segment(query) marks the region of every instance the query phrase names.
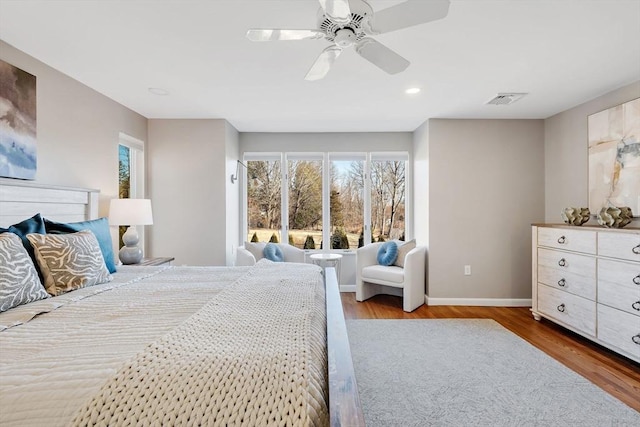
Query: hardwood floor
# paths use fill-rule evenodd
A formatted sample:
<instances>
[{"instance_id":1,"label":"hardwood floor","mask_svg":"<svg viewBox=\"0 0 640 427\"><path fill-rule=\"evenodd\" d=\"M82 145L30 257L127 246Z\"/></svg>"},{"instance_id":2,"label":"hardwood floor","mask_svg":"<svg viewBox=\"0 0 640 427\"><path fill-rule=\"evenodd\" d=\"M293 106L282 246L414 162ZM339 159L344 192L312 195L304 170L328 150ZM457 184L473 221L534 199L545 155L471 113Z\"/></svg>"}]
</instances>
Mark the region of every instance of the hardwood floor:
<instances>
[{"instance_id":1,"label":"hardwood floor","mask_svg":"<svg viewBox=\"0 0 640 427\"><path fill-rule=\"evenodd\" d=\"M345 319L423 319L446 318L487 318L492 319L590 381L636 410L640 412L640 365L555 324L545 320L535 322L528 308L486 307L444 306L423 306L410 313L405 313L402 309L402 301L399 297L379 295L365 302L356 302L354 293L341 293Z\"/></svg>"}]
</instances>

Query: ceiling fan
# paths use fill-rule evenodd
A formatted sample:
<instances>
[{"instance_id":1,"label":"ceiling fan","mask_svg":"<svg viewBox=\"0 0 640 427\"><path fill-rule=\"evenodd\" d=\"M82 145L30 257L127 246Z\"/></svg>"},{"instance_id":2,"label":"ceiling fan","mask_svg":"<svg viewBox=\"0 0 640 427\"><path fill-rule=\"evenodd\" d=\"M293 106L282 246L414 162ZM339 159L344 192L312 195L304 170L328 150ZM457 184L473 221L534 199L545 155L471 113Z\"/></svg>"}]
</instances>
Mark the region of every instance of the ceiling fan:
<instances>
[{"instance_id":1,"label":"ceiling fan","mask_svg":"<svg viewBox=\"0 0 640 427\"><path fill-rule=\"evenodd\" d=\"M382 44L370 37L425 23L443 18L448 14L450 0L409 0L375 13L366 0L319 0L320 6L318 13L318 29L251 29L247 31L247 39L254 41L263 41L325 39L333 43L322 52L306 75L305 80L319 80L326 76L334 62L345 48L354 46L359 55L389 74L395 74L403 71L409 66L410 62Z\"/></svg>"}]
</instances>

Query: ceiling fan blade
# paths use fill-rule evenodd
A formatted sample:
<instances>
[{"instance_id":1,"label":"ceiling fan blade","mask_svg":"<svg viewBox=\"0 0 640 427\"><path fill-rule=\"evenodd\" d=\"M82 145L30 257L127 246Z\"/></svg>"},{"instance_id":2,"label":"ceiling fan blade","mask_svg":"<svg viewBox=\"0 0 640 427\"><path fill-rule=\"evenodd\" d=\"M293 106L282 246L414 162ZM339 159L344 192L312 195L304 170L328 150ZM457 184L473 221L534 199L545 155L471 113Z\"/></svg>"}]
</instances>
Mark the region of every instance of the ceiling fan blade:
<instances>
[{"instance_id":1,"label":"ceiling fan blade","mask_svg":"<svg viewBox=\"0 0 640 427\"><path fill-rule=\"evenodd\" d=\"M330 46L323 51L319 56L305 77L305 80L311 81L318 80L324 78L329 71L332 65L341 53L342 49L340 47L333 45L335 46Z\"/></svg>"},{"instance_id":2,"label":"ceiling fan blade","mask_svg":"<svg viewBox=\"0 0 640 427\"><path fill-rule=\"evenodd\" d=\"M333 21L339 24L345 24L349 22L351 13L349 4L349 0L319 0L321 6L325 12L326 15Z\"/></svg>"},{"instance_id":3,"label":"ceiling fan blade","mask_svg":"<svg viewBox=\"0 0 640 427\"><path fill-rule=\"evenodd\" d=\"M422 24L444 18L448 13L450 2L449 0L432 0L428 1L422 0L408 0L395 6L375 12L371 23L370 34L382 34L413 26Z\"/></svg>"},{"instance_id":4,"label":"ceiling fan blade","mask_svg":"<svg viewBox=\"0 0 640 427\"><path fill-rule=\"evenodd\" d=\"M361 56L370 62L389 74L396 74L405 70L410 64L410 62L396 53L392 50L371 38L363 38L356 46L356 52Z\"/></svg>"},{"instance_id":5,"label":"ceiling fan blade","mask_svg":"<svg viewBox=\"0 0 640 427\"><path fill-rule=\"evenodd\" d=\"M247 38L252 41L266 41L289 40L296 40L319 39L324 38L325 34L321 31L317 30L307 30L285 29L249 29L246 34Z\"/></svg>"}]
</instances>

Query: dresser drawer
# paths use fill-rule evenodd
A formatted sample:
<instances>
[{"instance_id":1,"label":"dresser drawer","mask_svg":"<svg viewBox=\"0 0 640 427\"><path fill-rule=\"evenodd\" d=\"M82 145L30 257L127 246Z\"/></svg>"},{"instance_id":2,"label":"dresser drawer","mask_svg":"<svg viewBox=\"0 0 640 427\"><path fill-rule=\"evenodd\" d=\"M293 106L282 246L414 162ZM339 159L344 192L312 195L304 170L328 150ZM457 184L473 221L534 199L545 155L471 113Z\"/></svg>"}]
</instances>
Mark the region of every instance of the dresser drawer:
<instances>
[{"instance_id":1,"label":"dresser drawer","mask_svg":"<svg viewBox=\"0 0 640 427\"><path fill-rule=\"evenodd\" d=\"M596 232L588 230L574 230L563 228L552 228L540 227L538 230L538 245L543 246L568 250L592 254L596 254Z\"/></svg>"},{"instance_id":2,"label":"dresser drawer","mask_svg":"<svg viewBox=\"0 0 640 427\"><path fill-rule=\"evenodd\" d=\"M598 259L598 302L614 308L622 310L628 313L640 316L640 264L635 264L602 259Z\"/></svg>"},{"instance_id":3,"label":"dresser drawer","mask_svg":"<svg viewBox=\"0 0 640 427\"><path fill-rule=\"evenodd\" d=\"M538 284L538 311L542 314L550 318L561 322L576 329L588 335L595 336L596 330L596 302L541 284Z\"/></svg>"},{"instance_id":4,"label":"dresser drawer","mask_svg":"<svg viewBox=\"0 0 640 427\"><path fill-rule=\"evenodd\" d=\"M640 317L634 316L621 311L599 304L597 310L598 320L597 324L598 328L597 338L607 344L622 350L627 353L632 355L636 361L640 361Z\"/></svg>"},{"instance_id":5,"label":"dresser drawer","mask_svg":"<svg viewBox=\"0 0 640 427\"><path fill-rule=\"evenodd\" d=\"M598 232L598 255L640 262L640 234L632 234L605 232Z\"/></svg>"},{"instance_id":6,"label":"dresser drawer","mask_svg":"<svg viewBox=\"0 0 640 427\"><path fill-rule=\"evenodd\" d=\"M594 275L589 277L546 266L538 265L538 282L557 289L561 290L595 301L596 297L596 280Z\"/></svg>"},{"instance_id":7,"label":"dresser drawer","mask_svg":"<svg viewBox=\"0 0 640 427\"><path fill-rule=\"evenodd\" d=\"M586 281L592 282L595 288L596 266L596 259L593 257L572 253L543 248L538 248L538 266L556 270L562 274L569 273L575 275L584 277Z\"/></svg>"}]
</instances>

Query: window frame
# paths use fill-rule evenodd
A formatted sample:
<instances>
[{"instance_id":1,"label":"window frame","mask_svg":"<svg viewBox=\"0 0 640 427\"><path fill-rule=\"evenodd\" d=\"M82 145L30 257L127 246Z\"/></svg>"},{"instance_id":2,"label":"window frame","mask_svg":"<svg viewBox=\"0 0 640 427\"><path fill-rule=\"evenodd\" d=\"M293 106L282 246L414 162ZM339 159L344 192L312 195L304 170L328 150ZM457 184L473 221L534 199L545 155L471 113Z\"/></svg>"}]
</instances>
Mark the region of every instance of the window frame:
<instances>
[{"instance_id":1,"label":"window frame","mask_svg":"<svg viewBox=\"0 0 640 427\"><path fill-rule=\"evenodd\" d=\"M120 132L118 144L118 171L119 169L119 154L121 146L128 148L129 152L129 198L145 198L145 160L144 149L145 145L144 141L138 139L124 133ZM139 245L145 249L145 227L141 227L138 231L139 237ZM118 198L119 196L120 181L118 176ZM117 245L120 246L120 240Z\"/></svg>"},{"instance_id":2,"label":"window frame","mask_svg":"<svg viewBox=\"0 0 640 427\"><path fill-rule=\"evenodd\" d=\"M330 175L331 161L338 160L351 161L364 161L364 199L363 214L364 242L371 242L372 227L371 204L371 165L373 161L405 161L405 194L404 199L405 213L404 217L405 229L405 237L407 241L413 239L412 188L411 154L407 151L337 152L298 152L294 151L280 152L266 152L244 152L242 160L245 164L249 161L259 161L280 160L282 177L281 184L281 242L287 243L289 231L288 214L288 191L289 187L288 166L288 160L322 160L323 179L322 188L322 238L323 242L330 242L331 234L330 201ZM240 232L240 242L247 241L249 229L248 224L248 212L247 169L243 167L240 177L242 191L242 224ZM355 249L331 249L330 244L323 245L323 249L305 250L309 252L353 252Z\"/></svg>"}]
</instances>

